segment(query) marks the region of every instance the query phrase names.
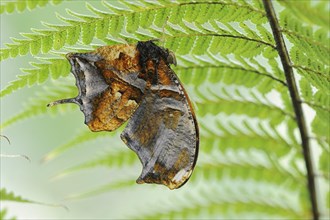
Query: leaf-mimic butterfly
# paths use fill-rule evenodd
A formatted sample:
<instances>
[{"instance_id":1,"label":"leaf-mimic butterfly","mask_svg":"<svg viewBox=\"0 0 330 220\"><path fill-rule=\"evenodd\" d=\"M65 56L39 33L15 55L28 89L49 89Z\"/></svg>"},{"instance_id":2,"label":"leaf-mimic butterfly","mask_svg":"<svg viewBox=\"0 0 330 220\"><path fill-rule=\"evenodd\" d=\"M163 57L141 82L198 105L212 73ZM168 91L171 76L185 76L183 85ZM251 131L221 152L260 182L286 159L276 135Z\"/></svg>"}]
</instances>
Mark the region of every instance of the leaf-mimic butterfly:
<instances>
[{"instance_id":1,"label":"leaf-mimic butterfly","mask_svg":"<svg viewBox=\"0 0 330 220\"><path fill-rule=\"evenodd\" d=\"M143 166L142 172L136 183L150 183L163 184L171 189L180 188L190 177L197 160L199 143L199 134L197 121L190 101L186 92L174 71L170 68L170 64L177 64L174 54L167 49L158 46L151 41L146 41L131 45L126 44L101 47L92 52L86 53L67 53L67 58L71 65L71 71L75 78L79 92L78 97L51 102L48 106L64 103L77 103L85 116L85 124L93 131L111 131L115 130L128 120L127 126L121 134L121 138L127 146L137 154Z\"/></svg>"}]
</instances>

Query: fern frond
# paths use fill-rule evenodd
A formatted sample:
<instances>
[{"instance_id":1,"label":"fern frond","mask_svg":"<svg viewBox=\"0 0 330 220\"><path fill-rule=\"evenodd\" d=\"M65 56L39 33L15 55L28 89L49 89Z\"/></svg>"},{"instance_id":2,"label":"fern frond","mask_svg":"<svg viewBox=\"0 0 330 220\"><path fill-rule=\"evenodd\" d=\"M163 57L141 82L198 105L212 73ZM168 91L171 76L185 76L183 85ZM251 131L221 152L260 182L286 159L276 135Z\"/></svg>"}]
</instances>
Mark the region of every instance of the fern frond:
<instances>
[{"instance_id":1,"label":"fern frond","mask_svg":"<svg viewBox=\"0 0 330 220\"><path fill-rule=\"evenodd\" d=\"M25 199L20 196L16 195L12 192L8 192L5 188L1 188L0 191L0 195L1 195L0 197L2 201L11 201L27 203L37 203L31 200Z\"/></svg>"},{"instance_id":2,"label":"fern frond","mask_svg":"<svg viewBox=\"0 0 330 220\"><path fill-rule=\"evenodd\" d=\"M274 83L279 83L286 86L286 83L282 71L275 68L273 71L265 68L265 63L262 64L254 58L244 58L240 56L236 56L233 58L226 56L222 56L220 53L216 54L205 54L201 56L191 55L185 54L177 57L178 61L178 68L174 68L180 76L183 82L188 82L184 77L194 78L190 75L198 77L197 72L195 75L195 71L200 73L198 79L204 81L205 79L210 80L213 84L223 79L228 85L230 82L234 82L235 79L239 81L235 84L244 85L244 81L248 87L255 85L257 79L260 79L256 76L250 76L253 74L264 76L276 81L278 82L271 82L275 85L273 87L280 91L284 89L279 87L281 86ZM205 71L205 69L210 69L209 71ZM227 73L223 75L222 72ZM270 90L268 88L265 92ZM205 77L204 74L208 74ZM180 74L182 72L185 74ZM243 73L245 72L249 74ZM229 79L228 81L225 79Z\"/></svg>"},{"instance_id":3,"label":"fern frond","mask_svg":"<svg viewBox=\"0 0 330 220\"><path fill-rule=\"evenodd\" d=\"M58 147L46 154L42 160L43 162L47 162L54 159L62 153L82 143L93 140L97 138L104 137L111 137L119 133L121 129L118 130L114 132L108 133L110 132L102 132L94 133L89 130L86 129L78 134L72 139L68 142ZM118 138L120 137L115 137Z\"/></svg>"},{"instance_id":4,"label":"fern frond","mask_svg":"<svg viewBox=\"0 0 330 220\"><path fill-rule=\"evenodd\" d=\"M216 114L221 111L232 113L239 111L245 111L241 114L248 113L252 115L262 117L267 117L269 111L274 112L274 116L271 120L276 120L280 121L284 118L281 116L288 116L293 118L293 115L285 110L274 105L266 96L251 88L260 87L255 82L263 83L264 76L244 69L218 66L216 67L205 66L207 67L178 68L178 72L182 81L183 81L192 97L199 97L195 102L199 105L205 105L205 107L199 109L199 114L203 115L209 112L213 108L208 108L212 106L214 107L212 113ZM241 105L245 105L247 108L235 108L234 104ZM216 106L220 104L223 105L221 109ZM198 87L192 86L197 84ZM228 108L226 108L226 104L228 104ZM250 107L251 111L247 111Z\"/></svg>"},{"instance_id":5,"label":"fern frond","mask_svg":"<svg viewBox=\"0 0 330 220\"><path fill-rule=\"evenodd\" d=\"M46 88L46 93L39 93L39 97L30 99L24 110L3 122L0 126L3 129L19 121L35 116L48 113L47 114L51 113L55 116L55 113L64 112L70 109L72 109L76 106L71 105L67 105L59 106L59 108L48 108L46 107L49 102L60 98L65 98L71 94L72 98L74 96L76 92L76 88L73 86L65 86L61 85L61 88L47 89Z\"/></svg>"},{"instance_id":6,"label":"fern frond","mask_svg":"<svg viewBox=\"0 0 330 220\"><path fill-rule=\"evenodd\" d=\"M50 0L52 1L46 0L13 0L15 1L3 2L1 3L0 8L0 14L5 13L12 13L16 11L21 12L22 12L27 9L31 11L36 8L39 7L43 7L50 3L51 3L54 5L60 4L63 0Z\"/></svg>"},{"instance_id":7,"label":"fern frond","mask_svg":"<svg viewBox=\"0 0 330 220\"><path fill-rule=\"evenodd\" d=\"M243 215L254 209L254 215L263 218L271 216L276 216L280 218L305 218L309 216L300 212L302 206L292 204L299 204L299 189L293 189L289 186L281 186L264 181L255 181L252 179L246 180L239 178L232 177L228 175L224 174L221 180L208 181L207 186L201 186L195 185L194 192L187 193L183 192L170 200L159 202L161 207L166 207L166 209L160 209L156 206L151 206L147 203L138 210L136 215L129 217L140 219L168 219L189 218L206 216L226 218L231 218L238 215L235 213L240 213ZM200 181L204 181L203 176L199 176ZM178 201L173 205L173 200ZM254 200L250 200L252 194ZM203 199L199 196L203 194ZM149 207L154 207L153 209Z\"/></svg>"},{"instance_id":8,"label":"fern frond","mask_svg":"<svg viewBox=\"0 0 330 220\"><path fill-rule=\"evenodd\" d=\"M104 5L113 12L108 13L99 11L88 4L87 8L98 16L85 16L68 10L68 14L76 17L80 20L69 19L59 16L60 20L64 21L68 25L56 25L44 24L52 30L36 30L31 34L24 34L25 39L14 39L14 43L7 44L7 48L1 50L1 60L11 57L15 57L19 54L24 55L29 51L33 54L37 54L40 52L46 53L52 48L56 50L60 49L66 44L71 45L77 42L81 37L81 42L88 45L92 40L95 37L101 40L106 40L108 33L114 37L119 36L124 33L136 33L139 24L142 23L142 28L149 29L155 31L155 29L150 28L155 26L159 28L155 37L161 37L162 28L168 16L169 22L176 22L187 19L191 21L190 13L185 13L185 11L199 10L209 14L211 10L213 15L209 15L208 20L219 20L218 16L214 13L216 9L222 9L224 13L221 19L226 19L232 21L240 21L247 16L254 21L265 24L266 20L262 13L248 8L246 8L233 16L233 12L237 11L240 6L235 4L216 2L213 4L202 2L197 3L184 3L180 4L172 3L168 3L162 6L148 5L150 7L135 6L133 11L121 8L119 11L108 3ZM168 28L178 39L182 34L182 30L188 30L184 22L175 25L182 28ZM200 13L198 18L194 21L201 25L206 22L204 15ZM152 21L150 18L150 12L156 15ZM251 18L251 13L256 13L255 17ZM234 31L233 34L240 34ZM241 33L238 37L243 37ZM191 33L184 32L186 35ZM253 39L260 42L261 40ZM244 45L247 50L248 46ZM256 34L252 36L258 37ZM180 14L180 19L177 18Z\"/></svg>"},{"instance_id":9,"label":"fern frond","mask_svg":"<svg viewBox=\"0 0 330 220\"><path fill-rule=\"evenodd\" d=\"M9 218L7 215L7 209L6 208L2 208L0 211L0 219L15 220L16 220L16 217Z\"/></svg>"},{"instance_id":10,"label":"fern frond","mask_svg":"<svg viewBox=\"0 0 330 220\"><path fill-rule=\"evenodd\" d=\"M311 2L313 1L305 1L298 4L296 3L298 2L288 1L279 1L278 3L285 7L289 11L291 11L296 20L302 20L305 24L310 25L315 25L319 26L323 28L329 28L329 14L328 16L329 8L329 2L325 1ZM315 16L308 16L309 13L309 15L313 14Z\"/></svg>"},{"instance_id":11,"label":"fern frond","mask_svg":"<svg viewBox=\"0 0 330 220\"><path fill-rule=\"evenodd\" d=\"M208 115L200 119L201 134L207 137L218 136L218 137L230 135L236 136L244 138L246 135L252 142L253 138L269 139L276 143L277 142L281 143L285 146L290 146L299 149L299 144L297 144L295 140L290 139L283 134L278 131L282 127L273 125L269 121L265 120L260 120L257 118L250 118L243 115L229 115L219 114L214 116ZM288 127L288 132L293 134L293 131L290 131ZM258 132L255 130L258 129Z\"/></svg>"},{"instance_id":12,"label":"fern frond","mask_svg":"<svg viewBox=\"0 0 330 220\"><path fill-rule=\"evenodd\" d=\"M14 202L27 203L43 205L50 206L66 208L67 209L65 206L58 204L52 204L41 202L36 201L32 200L26 199L18 195L17 195L12 192L8 192L6 188L1 188L0 191L0 201L4 202L5 201L10 201Z\"/></svg>"},{"instance_id":13,"label":"fern frond","mask_svg":"<svg viewBox=\"0 0 330 220\"><path fill-rule=\"evenodd\" d=\"M98 195L114 190L118 190L126 187L131 188L135 186L136 184L134 178L133 178L130 180L116 181L116 182L104 185L101 186L86 192L74 194L69 195L67 198L69 200L75 200L87 198Z\"/></svg>"},{"instance_id":14,"label":"fern frond","mask_svg":"<svg viewBox=\"0 0 330 220\"><path fill-rule=\"evenodd\" d=\"M181 207L177 209L165 210L161 213L157 210L153 210L151 214L142 214L132 215L128 218L141 219L183 219L198 218L203 218L203 216L208 216L208 218L213 219L221 218L222 219L233 219L231 218L244 219L248 215L253 214L256 218L261 219L300 219L305 217L298 213L294 213L290 210L280 209L274 205L273 207L265 204L252 203L248 203L243 201L221 201L217 202L212 202L208 204L202 204L184 208ZM164 203L163 206L169 206L169 203ZM178 199L177 201L182 203L187 201L181 201ZM240 213L238 214L232 214L234 213ZM253 211L251 214L251 209Z\"/></svg>"},{"instance_id":15,"label":"fern frond","mask_svg":"<svg viewBox=\"0 0 330 220\"><path fill-rule=\"evenodd\" d=\"M49 58L47 59L43 59L44 63L30 63L34 68L26 69L21 69L22 72L27 73L24 75L17 75L18 79L9 83L9 85L0 91L0 98L10 94L16 90L23 88L27 86L31 86L35 84L43 84L48 78L59 79L57 78L68 76L70 70L70 66L67 60L58 58Z\"/></svg>"},{"instance_id":16,"label":"fern frond","mask_svg":"<svg viewBox=\"0 0 330 220\"><path fill-rule=\"evenodd\" d=\"M55 178L66 176L73 172L76 172L97 167L100 166L104 166L110 168L127 166L131 166L138 163L138 158L131 152L117 150L117 152L104 153L95 159L91 160L88 161L72 167L64 170L58 174ZM125 148L124 144L123 143L121 147ZM111 146L112 150L113 146Z\"/></svg>"}]
</instances>

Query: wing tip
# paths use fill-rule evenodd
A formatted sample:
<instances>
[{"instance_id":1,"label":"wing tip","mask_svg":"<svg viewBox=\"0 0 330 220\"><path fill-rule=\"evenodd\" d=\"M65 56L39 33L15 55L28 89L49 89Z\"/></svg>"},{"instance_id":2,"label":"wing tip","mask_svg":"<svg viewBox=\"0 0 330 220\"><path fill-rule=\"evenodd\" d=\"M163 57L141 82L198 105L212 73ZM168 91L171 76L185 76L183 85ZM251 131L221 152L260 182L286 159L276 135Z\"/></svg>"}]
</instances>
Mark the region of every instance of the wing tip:
<instances>
[{"instance_id":1,"label":"wing tip","mask_svg":"<svg viewBox=\"0 0 330 220\"><path fill-rule=\"evenodd\" d=\"M169 188L170 190L177 189L183 186L189 179L192 173L192 169L190 170L181 169L180 171L175 174L173 178L169 179L167 175L165 175L165 178L161 178L162 175L160 174L156 175L155 173L145 173L144 175L142 171L142 173L136 181L136 183L141 184L147 183L148 184L158 184L163 185Z\"/></svg>"}]
</instances>

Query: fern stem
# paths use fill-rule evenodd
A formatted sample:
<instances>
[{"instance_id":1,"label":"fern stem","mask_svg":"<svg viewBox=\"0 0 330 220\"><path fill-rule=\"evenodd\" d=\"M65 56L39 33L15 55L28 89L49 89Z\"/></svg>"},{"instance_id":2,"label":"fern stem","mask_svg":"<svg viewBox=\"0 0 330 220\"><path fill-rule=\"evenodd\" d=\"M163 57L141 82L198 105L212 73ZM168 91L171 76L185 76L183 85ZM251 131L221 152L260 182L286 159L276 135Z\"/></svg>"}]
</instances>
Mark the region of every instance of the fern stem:
<instances>
[{"instance_id":1,"label":"fern stem","mask_svg":"<svg viewBox=\"0 0 330 220\"><path fill-rule=\"evenodd\" d=\"M330 81L330 78L328 74L325 74L319 71L314 70L307 67L302 66L298 65L293 65L291 66L297 69L301 69L303 70L312 72L322 77L323 77L329 81Z\"/></svg>"},{"instance_id":2,"label":"fern stem","mask_svg":"<svg viewBox=\"0 0 330 220\"><path fill-rule=\"evenodd\" d=\"M249 41L251 41L266 45L276 50L276 48L273 44L259 40L250 38L243 36L237 36L226 34L216 34L213 36L226 37L230 38L243 39Z\"/></svg>"},{"instance_id":3,"label":"fern stem","mask_svg":"<svg viewBox=\"0 0 330 220\"><path fill-rule=\"evenodd\" d=\"M315 103L311 101L307 101L305 100L301 102L304 103L310 106L312 106L318 108L319 108L325 111L330 112L330 109L325 106L318 104Z\"/></svg>"},{"instance_id":4,"label":"fern stem","mask_svg":"<svg viewBox=\"0 0 330 220\"><path fill-rule=\"evenodd\" d=\"M248 72L250 72L267 77L268 77L280 83L284 86L287 86L286 82L271 75L267 73L264 73L254 69L249 69L242 67L226 65L207 65L203 66L197 65L192 65L194 66L182 67L178 67L175 69L179 70L194 69L203 68L207 69L214 68L224 68L242 70Z\"/></svg>"},{"instance_id":5,"label":"fern stem","mask_svg":"<svg viewBox=\"0 0 330 220\"><path fill-rule=\"evenodd\" d=\"M304 158L307 172L308 184L308 188L311 201L313 218L315 220L319 220L319 214L317 202L316 186L314 176L314 172L310 149L309 139L306 124L304 115L296 83L294 76L293 70L288 52L282 35L280 26L275 13L272 2L269 0L263 0L263 4L266 12L267 17L271 26L274 37L276 44L277 50L279 54L284 71L293 107L295 112L297 122L300 133L301 138Z\"/></svg>"},{"instance_id":6,"label":"fern stem","mask_svg":"<svg viewBox=\"0 0 330 220\"><path fill-rule=\"evenodd\" d=\"M275 46L272 44L264 41L251 38L249 38L245 36L239 36L227 34L205 33L207 34L201 33L197 33L199 34L188 34L190 35L184 34L179 34L171 36L165 36L164 39L168 39L172 38L173 39L186 37L190 38L191 37L198 37L202 36L203 37L207 36L218 37L231 38L238 39L242 39L248 41L254 42L268 46L275 50L276 50L276 46ZM157 40L158 40L158 38L154 39Z\"/></svg>"},{"instance_id":7,"label":"fern stem","mask_svg":"<svg viewBox=\"0 0 330 220\"><path fill-rule=\"evenodd\" d=\"M256 70L252 69L248 69L241 67L225 66L218 66L219 68L224 67L224 68L237 69L249 72L257 73L255 74L260 75L267 77L268 77L280 83L284 86L287 86L286 82L282 81L282 80L275 77L269 74L260 72Z\"/></svg>"},{"instance_id":8,"label":"fern stem","mask_svg":"<svg viewBox=\"0 0 330 220\"><path fill-rule=\"evenodd\" d=\"M288 34L288 35L292 35L299 38L303 39L309 43L315 45L324 49L328 51L326 52L330 52L330 51L329 47L326 46L318 41L316 41L309 37L303 36L297 32L291 30L283 29L282 28L282 32Z\"/></svg>"},{"instance_id":9,"label":"fern stem","mask_svg":"<svg viewBox=\"0 0 330 220\"><path fill-rule=\"evenodd\" d=\"M214 4L219 4L226 5L237 6L241 8L245 8L251 11L257 12L263 15L265 15L263 11L259 10L248 5L244 5L233 2L229 2L219 1L220 0L216 1L212 2L213 1L205 2L190 2L180 3L180 5L191 5L196 4L194 5L201 4L209 4L207 5Z\"/></svg>"}]
</instances>

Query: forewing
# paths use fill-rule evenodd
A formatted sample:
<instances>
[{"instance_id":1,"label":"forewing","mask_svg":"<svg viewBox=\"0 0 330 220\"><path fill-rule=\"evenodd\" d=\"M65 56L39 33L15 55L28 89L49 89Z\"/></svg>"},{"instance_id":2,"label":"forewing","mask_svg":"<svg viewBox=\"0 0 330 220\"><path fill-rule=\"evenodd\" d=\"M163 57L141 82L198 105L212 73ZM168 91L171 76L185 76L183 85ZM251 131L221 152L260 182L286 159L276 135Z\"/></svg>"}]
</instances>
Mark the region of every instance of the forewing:
<instances>
[{"instance_id":1,"label":"forewing","mask_svg":"<svg viewBox=\"0 0 330 220\"><path fill-rule=\"evenodd\" d=\"M102 47L91 53L69 53L67 57L72 67L71 71L75 77L79 93L77 97L69 99L57 101L57 103L73 102L79 105L81 110L85 116L85 122L92 131L112 131L116 129L129 119L138 106L141 99L144 86L143 81L139 80L136 76L139 71L136 49L132 46L128 45L119 45L117 46L108 46Z\"/></svg>"}]
</instances>

